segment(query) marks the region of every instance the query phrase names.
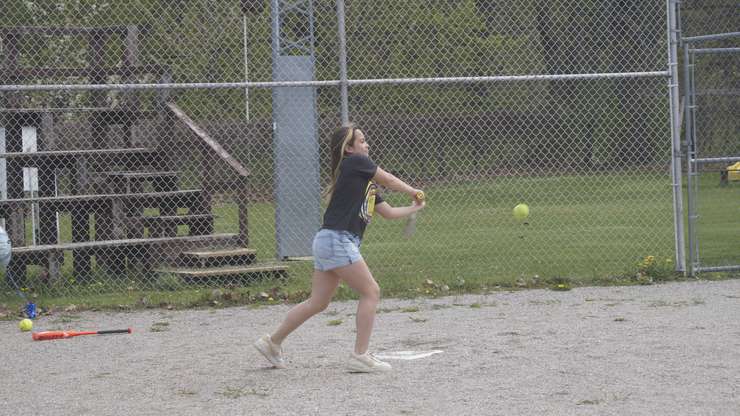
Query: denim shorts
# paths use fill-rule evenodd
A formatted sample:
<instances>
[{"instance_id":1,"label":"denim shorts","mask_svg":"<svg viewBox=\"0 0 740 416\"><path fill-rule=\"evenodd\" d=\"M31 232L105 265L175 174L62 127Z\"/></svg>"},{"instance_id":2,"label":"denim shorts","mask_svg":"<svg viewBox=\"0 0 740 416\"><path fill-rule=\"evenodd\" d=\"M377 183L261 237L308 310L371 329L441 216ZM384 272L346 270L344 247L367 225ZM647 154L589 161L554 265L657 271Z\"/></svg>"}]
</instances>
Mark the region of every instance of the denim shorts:
<instances>
[{"instance_id":1,"label":"denim shorts","mask_svg":"<svg viewBox=\"0 0 740 416\"><path fill-rule=\"evenodd\" d=\"M312 248L314 260L314 269L321 271L326 271L352 264L362 260L359 249L361 242L360 238L349 231L345 231L326 229L321 229L316 235L314 239Z\"/></svg>"}]
</instances>

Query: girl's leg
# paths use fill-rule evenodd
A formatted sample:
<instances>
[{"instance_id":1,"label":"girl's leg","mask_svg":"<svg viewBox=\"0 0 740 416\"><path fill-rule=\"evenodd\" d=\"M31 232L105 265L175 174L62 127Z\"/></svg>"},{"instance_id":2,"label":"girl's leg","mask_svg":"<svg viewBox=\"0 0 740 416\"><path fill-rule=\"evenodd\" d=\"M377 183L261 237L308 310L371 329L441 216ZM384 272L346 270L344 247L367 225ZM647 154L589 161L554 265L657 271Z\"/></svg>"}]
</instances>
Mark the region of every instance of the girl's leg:
<instances>
[{"instance_id":1,"label":"girl's leg","mask_svg":"<svg viewBox=\"0 0 740 416\"><path fill-rule=\"evenodd\" d=\"M338 276L331 271L324 271L314 270L312 281L311 295L309 299L297 305L291 309L279 327L270 337L273 343L280 344L292 332L311 317L325 309L328 305L333 297L340 280Z\"/></svg>"},{"instance_id":2,"label":"girl's leg","mask_svg":"<svg viewBox=\"0 0 740 416\"><path fill-rule=\"evenodd\" d=\"M377 307L380 297L380 289L364 260L363 260L350 265L333 270L335 273L360 295L356 319L357 332L355 348L355 354L364 354L368 351L369 341L373 327Z\"/></svg>"}]
</instances>

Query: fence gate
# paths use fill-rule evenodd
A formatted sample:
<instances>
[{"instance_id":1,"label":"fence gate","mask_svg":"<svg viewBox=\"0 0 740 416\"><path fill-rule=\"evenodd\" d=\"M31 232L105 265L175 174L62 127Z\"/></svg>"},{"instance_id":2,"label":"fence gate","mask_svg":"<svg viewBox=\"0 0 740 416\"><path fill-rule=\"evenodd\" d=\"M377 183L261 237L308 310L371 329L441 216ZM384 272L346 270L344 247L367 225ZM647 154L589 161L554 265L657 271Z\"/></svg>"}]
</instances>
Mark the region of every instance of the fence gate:
<instances>
[{"instance_id":1,"label":"fence gate","mask_svg":"<svg viewBox=\"0 0 740 416\"><path fill-rule=\"evenodd\" d=\"M727 47L724 42L740 40L740 32L727 33L683 38L684 52L685 110L685 133L687 149L687 187L689 248L688 259L690 276L702 272L711 272L740 270L740 74L740 47ZM724 47L707 47L711 42L714 46L718 41Z\"/></svg>"}]
</instances>

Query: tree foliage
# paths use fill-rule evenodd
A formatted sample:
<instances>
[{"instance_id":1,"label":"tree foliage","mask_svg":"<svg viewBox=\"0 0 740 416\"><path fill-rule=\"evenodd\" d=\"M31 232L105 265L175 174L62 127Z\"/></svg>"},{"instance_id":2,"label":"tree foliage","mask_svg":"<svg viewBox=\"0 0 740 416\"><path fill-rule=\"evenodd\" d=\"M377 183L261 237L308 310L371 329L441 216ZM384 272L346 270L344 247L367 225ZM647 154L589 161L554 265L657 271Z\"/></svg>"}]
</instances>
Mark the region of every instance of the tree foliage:
<instances>
[{"instance_id":1,"label":"tree foliage","mask_svg":"<svg viewBox=\"0 0 740 416\"><path fill-rule=\"evenodd\" d=\"M663 1L529 0L496 1L492 0L345 0L349 75L352 79L448 77L653 71L666 70L665 7ZM432 116L438 113L467 115L500 112L527 114L552 114L551 125L542 128L560 131L559 135L537 137L531 146L545 157L562 157L568 150L577 153L572 163L586 165L608 161L629 164L639 155L657 154L644 148L668 149L665 136L667 121L667 90L648 80L624 79L619 80L475 83L448 85L355 87L350 90L352 114L402 114ZM5 0L0 3L0 26L102 27L136 25L145 29L139 49L141 62L169 66L174 82L232 82L245 80L243 11L239 0ZM28 36L23 39L23 67L84 67L90 63L84 38L69 36ZM337 23L334 2L314 1L316 79L338 78ZM255 81L271 80L271 9L267 6L247 13L249 79ZM180 105L197 117L241 118L244 110L244 91L233 89L178 92ZM691 29L710 32L713 19L726 19L727 10L694 0L682 18L700 22ZM271 112L270 90L251 91L251 110L254 118L269 119ZM106 66L122 65L122 39L110 38L101 61ZM326 89L320 89L320 112L337 113L335 96L323 100ZM85 94L55 94L45 95L79 104Z\"/></svg>"}]
</instances>

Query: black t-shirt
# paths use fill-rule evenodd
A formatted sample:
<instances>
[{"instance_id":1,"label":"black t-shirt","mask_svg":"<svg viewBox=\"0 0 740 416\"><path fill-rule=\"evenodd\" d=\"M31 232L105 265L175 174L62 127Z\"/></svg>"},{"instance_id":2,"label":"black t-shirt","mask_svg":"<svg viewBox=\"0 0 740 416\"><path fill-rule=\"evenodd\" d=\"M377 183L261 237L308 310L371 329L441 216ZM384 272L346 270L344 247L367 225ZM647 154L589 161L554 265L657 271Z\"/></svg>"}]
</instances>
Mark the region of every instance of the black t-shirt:
<instances>
[{"instance_id":1,"label":"black t-shirt","mask_svg":"<svg viewBox=\"0 0 740 416\"><path fill-rule=\"evenodd\" d=\"M324 219L322 228L349 231L361 238L367 225L371 221L375 205L384 202L376 185L371 179L377 171L377 166L369 157L362 155L351 155L346 157L340 162L338 178L330 201L324 215Z\"/></svg>"}]
</instances>

